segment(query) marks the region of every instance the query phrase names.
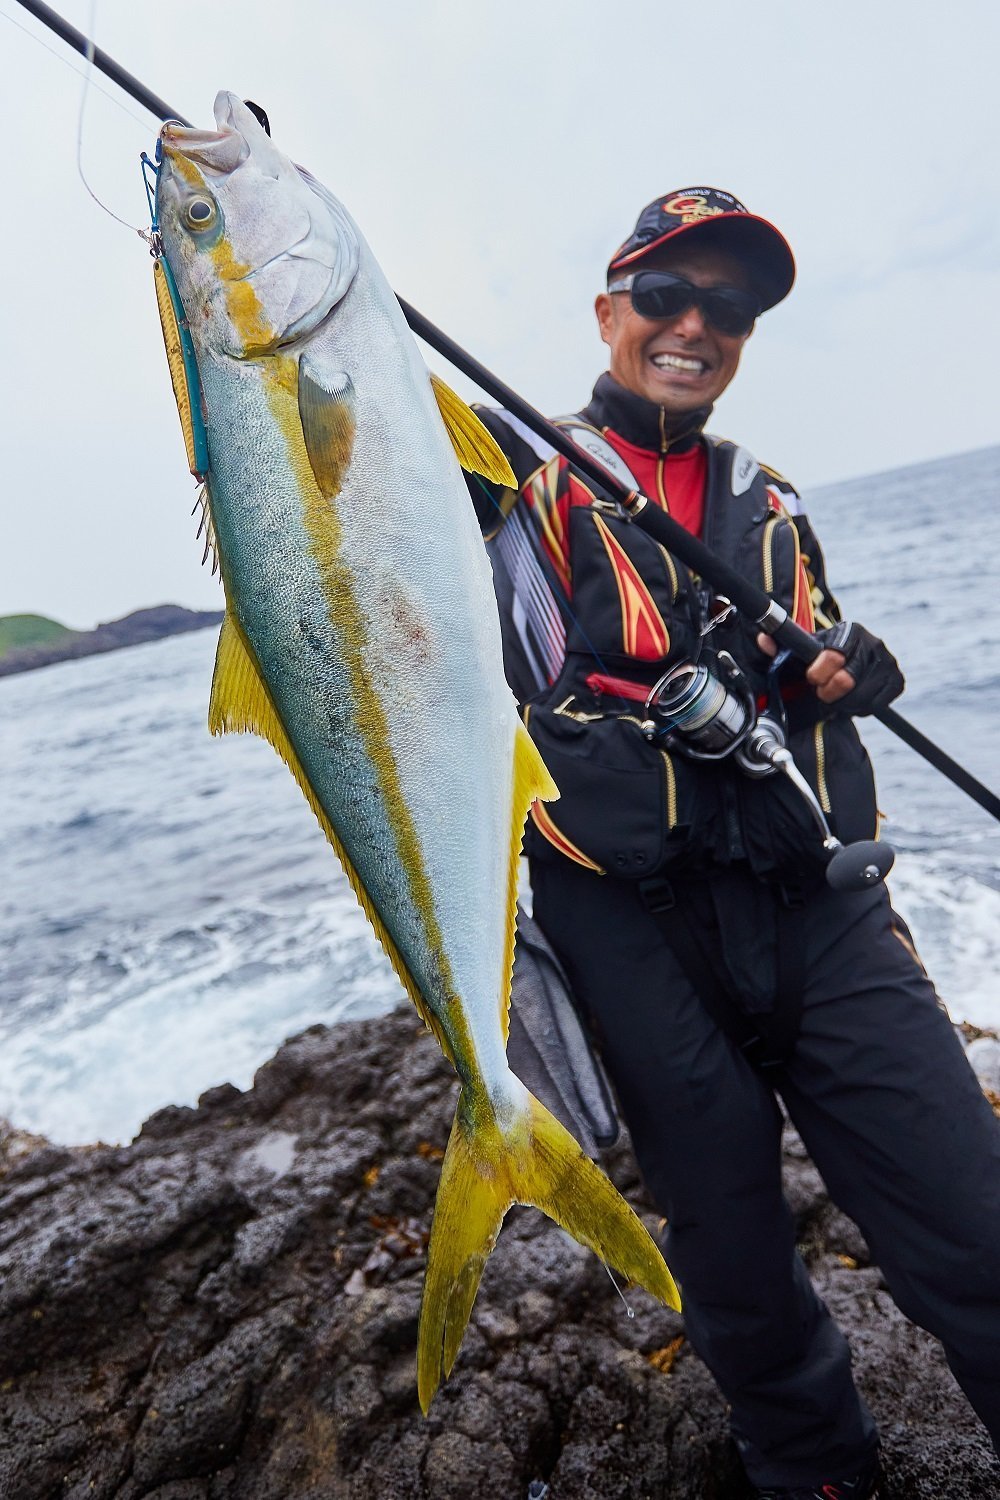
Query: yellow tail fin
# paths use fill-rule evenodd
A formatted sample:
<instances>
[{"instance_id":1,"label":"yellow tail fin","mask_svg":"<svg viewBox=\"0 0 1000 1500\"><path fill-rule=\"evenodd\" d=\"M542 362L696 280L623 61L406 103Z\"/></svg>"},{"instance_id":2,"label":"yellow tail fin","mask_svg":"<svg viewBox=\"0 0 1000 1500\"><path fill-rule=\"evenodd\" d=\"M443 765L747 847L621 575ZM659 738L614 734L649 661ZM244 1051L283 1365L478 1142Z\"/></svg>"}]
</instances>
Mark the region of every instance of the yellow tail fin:
<instances>
[{"instance_id":1,"label":"yellow tail fin","mask_svg":"<svg viewBox=\"0 0 1000 1500\"><path fill-rule=\"evenodd\" d=\"M450 1374L467 1325L485 1263L494 1246L506 1211L515 1203L535 1205L609 1265L665 1303L680 1309L678 1291L657 1247L635 1213L557 1119L532 1095L522 1124L511 1134L502 1134L485 1100L471 1099L469 1088L463 1088L443 1164L430 1240L418 1335L418 1395L425 1415L442 1378Z\"/></svg>"}]
</instances>

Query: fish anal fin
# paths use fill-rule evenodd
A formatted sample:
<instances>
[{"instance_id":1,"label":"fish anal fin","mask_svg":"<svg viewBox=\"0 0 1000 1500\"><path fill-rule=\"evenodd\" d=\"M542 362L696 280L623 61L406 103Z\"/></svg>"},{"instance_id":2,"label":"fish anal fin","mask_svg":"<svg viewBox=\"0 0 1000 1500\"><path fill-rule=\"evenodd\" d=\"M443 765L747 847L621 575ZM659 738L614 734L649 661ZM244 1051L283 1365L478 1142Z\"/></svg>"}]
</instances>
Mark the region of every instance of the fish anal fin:
<instances>
[{"instance_id":1,"label":"fish anal fin","mask_svg":"<svg viewBox=\"0 0 1000 1500\"><path fill-rule=\"evenodd\" d=\"M442 1168L430 1240L419 1326L417 1360L419 1401L425 1414L442 1378L450 1374L467 1326L485 1263L496 1241L505 1213L516 1202L539 1208L612 1267L669 1306L680 1308L679 1293L658 1249L633 1209L562 1125L530 1094L525 1115L508 1135L501 1132L484 1101L470 1101L469 1085L463 1087Z\"/></svg>"},{"instance_id":2,"label":"fish anal fin","mask_svg":"<svg viewBox=\"0 0 1000 1500\"><path fill-rule=\"evenodd\" d=\"M227 609L218 644L209 711L209 729L215 736L231 732L252 732L268 742L286 764L300 788L343 867L350 884L396 974L425 1024L434 1034L446 1055L452 1060L451 1048L437 1019L430 1010L393 939L379 915L306 774L241 629L233 614Z\"/></svg>"},{"instance_id":3,"label":"fish anal fin","mask_svg":"<svg viewBox=\"0 0 1000 1500\"><path fill-rule=\"evenodd\" d=\"M528 809L536 799L545 800L558 800L559 792L537 748L524 725L519 721L515 735L507 893L507 922L505 940L505 960L502 968L501 991L499 999L501 1025L505 1041L509 1031L509 1013L511 982L513 967L521 848Z\"/></svg>"},{"instance_id":4,"label":"fish anal fin","mask_svg":"<svg viewBox=\"0 0 1000 1500\"><path fill-rule=\"evenodd\" d=\"M472 409L438 375L430 374L430 380L439 410L460 465L468 472L477 473L493 483L514 489L518 488L516 478L504 453L492 435Z\"/></svg>"},{"instance_id":5,"label":"fish anal fin","mask_svg":"<svg viewBox=\"0 0 1000 1500\"><path fill-rule=\"evenodd\" d=\"M343 372L321 378L304 356L300 361L298 373L298 408L307 455L319 489L325 498L332 499L340 492L353 449L356 426L355 391L350 376Z\"/></svg>"}]
</instances>

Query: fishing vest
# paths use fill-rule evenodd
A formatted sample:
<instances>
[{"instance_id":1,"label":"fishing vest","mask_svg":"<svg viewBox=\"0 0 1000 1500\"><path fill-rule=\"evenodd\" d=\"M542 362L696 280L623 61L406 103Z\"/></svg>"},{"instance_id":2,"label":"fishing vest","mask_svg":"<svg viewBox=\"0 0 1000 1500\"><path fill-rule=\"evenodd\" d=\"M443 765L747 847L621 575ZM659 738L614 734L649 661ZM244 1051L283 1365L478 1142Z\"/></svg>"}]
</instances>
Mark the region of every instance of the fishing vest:
<instances>
[{"instance_id":1,"label":"fishing vest","mask_svg":"<svg viewBox=\"0 0 1000 1500\"><path fill-rule=\"evenodd\" d=\"M640 728L646 694L667 669L694 656L716 603L711 590L641 529L619 515L615 506L596 494L591 504L570 505L568 550L573 592L565 613L565 654L554 682L524 705L525 721L560 789L560 800L532 808L524 847L531 858L572 861L596 873L639 880L671 870L709 874L713 866L746 860L761 877L802 883L821 878L824 858L808 809L781 776L753 781L730 761L702 764L647 740ZM804 578L798 532L790 512L796 494L738 444L704 435L706 465L703 540L714 553L802 619ZM817 699L808 691L808 709L792 714L789 748L843 841L876 836L877 819L872 771L851 721L843 716L818 717ZM759 702L775 691L771 660L758 651L756 624L735 615L711 632L711 649L729 651L744 671ZM559 423L632 488L635 479L602 434L578 416Z\"/></svg>"},{"instance_id":2,"label":"fishing vest","mask_svg":"<svg viewBox=\"0 0 1000 1500\"><path fill-rule=\"evenodd\" d=\"M714 601L711 591L649 535L618 514L616 507L597 498L593 505L572 505L568 513L572 601L566 636L566 657L557 686L578 686L588 678L621 674L648 688L670 665L693 656ZM801 559L797 531L775 484L744 448L708 435L702 439L706 461L703 541L719 558L777 599L794 616L799 604ZM713 643L726 646L752 677L768 665L755 646L756 624L735 622L728 630L721 626ZM616 468L632 489L641 487L602 434L590 429L590 452L597 458L599 441L618 461ZM574 435L585 430L571 421L565 424Z\"/></svg>"}]
</instances>

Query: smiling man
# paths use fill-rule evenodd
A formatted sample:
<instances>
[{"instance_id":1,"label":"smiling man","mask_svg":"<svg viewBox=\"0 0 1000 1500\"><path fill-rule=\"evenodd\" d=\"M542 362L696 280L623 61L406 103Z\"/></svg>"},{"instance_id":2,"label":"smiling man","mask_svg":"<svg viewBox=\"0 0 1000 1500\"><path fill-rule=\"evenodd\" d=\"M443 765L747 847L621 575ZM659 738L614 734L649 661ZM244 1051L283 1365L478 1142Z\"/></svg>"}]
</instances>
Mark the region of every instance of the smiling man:
<instances>
[{"instance_id":1,"label":"smiling man","mask_svg":"<svg viewBox=\"0 0 1000 1500\"><path fill-rule=\"evenodd\" d=\"M609 276L608 292L597 297L596 309L602 336L613 352L612 375L621 386L668 410L682 412L711 406L734 377L744 344L761 309L761 301L744 266L736 257L721 250L668 242L642 259L640 271ZM680 310L669 317L672 307Z\"/></svg>"},{"instance_id":2,"label":"smiling man","mask_svg":"<svg viewBox=\"0 0 1000 1500\"><path fill-rule=\"evenodd\" d=\"M562 797L533 808L526 837L536 917L563 962L613 1081L650 1194L668 1222L663 1250L682 1287L688 1336L727 1396L734 1436L757 1496L785 1500L872 1500L879 1488L876 1424L852 1382L850 1352L800 1260L780 1177L781 1098L837 1204L858 1223L901 1309L942 1339L951 1366L996 1443L1000 1437L1000 1130L883 885L838 892L824 878L828 857L803 798L784 777L751 778L731 756L697 758L699 727L735 670L746 700L779 724L798 767L842 842L874 838L878 828L872 771L852 719L888 704L904 686L893 656L868 630L842 621L796 490L739 445L704 432L713 404L731 382L758 317L790 292L795 265L783 236L727 193L705 186L671 192L649 204L612 260L595 311L611 360L585 409L559 422L616 476L642 491L823 638L826 648L804 675L722 601L513 418L499 411L480 413L509 456L520 487L502 492L469 480L493 562L509 678ZM668 671L706 669L704 693L682 726L651 725L650 694Z\"/></svg>"}]
</instances>

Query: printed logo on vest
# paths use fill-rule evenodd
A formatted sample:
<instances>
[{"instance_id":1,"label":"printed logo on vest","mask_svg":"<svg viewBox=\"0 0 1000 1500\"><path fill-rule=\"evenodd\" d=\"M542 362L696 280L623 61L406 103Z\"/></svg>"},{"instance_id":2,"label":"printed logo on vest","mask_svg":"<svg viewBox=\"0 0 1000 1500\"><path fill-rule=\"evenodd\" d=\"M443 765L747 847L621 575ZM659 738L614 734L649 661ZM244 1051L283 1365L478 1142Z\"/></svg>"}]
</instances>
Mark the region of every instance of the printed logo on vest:
<instances>
[{"instance_id":1,"label":"printed logo on vest","mask_svg":"<svg viewBox=\"0 0 1000 1500\"><path fill-rule=\"evenodd\" d=\"M625 462L603 435L583 426L573 426L560 423L571 439L594 459L614 477L631 489L638 489L638 483Z\"/></svg>"},{"instance_id":2,"label":"printed logo on vest","mask_svg":"<svg viewBox=\"0 0 1000 1500\"><path fill-rule=\"evenodd\" d=\"M738 447L735 452L733 458L731 487L734 495L738 496L744 493L749 489L759 470L759 465L753 456L744 447Z\"/></svg>"}]
</instances>

